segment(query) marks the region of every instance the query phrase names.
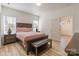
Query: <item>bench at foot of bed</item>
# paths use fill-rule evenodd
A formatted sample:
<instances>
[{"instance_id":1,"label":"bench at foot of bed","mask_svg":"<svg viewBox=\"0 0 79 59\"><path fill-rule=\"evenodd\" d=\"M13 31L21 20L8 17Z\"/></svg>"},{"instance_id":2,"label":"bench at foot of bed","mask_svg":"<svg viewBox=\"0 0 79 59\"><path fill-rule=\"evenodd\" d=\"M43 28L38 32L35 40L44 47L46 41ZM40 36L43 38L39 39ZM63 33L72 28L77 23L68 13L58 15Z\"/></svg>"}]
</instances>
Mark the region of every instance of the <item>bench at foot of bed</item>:
<instances>
[{"instance_id":1,"label":"bench at foot of bed","mask_svg":"<svg viewBox=\"0 0 79 59\"><path fill-rule=\"evenodd\" d=\"M37 57L38 53L38 49L39 47L42 48L40 47L46 44L51 43L49 45L51 49L52 47L52 40L50 39L42 39L44 40L35 41L37 42L32 42L31 44L35 49L35 54Z\"/></svg>"}]
</instances>

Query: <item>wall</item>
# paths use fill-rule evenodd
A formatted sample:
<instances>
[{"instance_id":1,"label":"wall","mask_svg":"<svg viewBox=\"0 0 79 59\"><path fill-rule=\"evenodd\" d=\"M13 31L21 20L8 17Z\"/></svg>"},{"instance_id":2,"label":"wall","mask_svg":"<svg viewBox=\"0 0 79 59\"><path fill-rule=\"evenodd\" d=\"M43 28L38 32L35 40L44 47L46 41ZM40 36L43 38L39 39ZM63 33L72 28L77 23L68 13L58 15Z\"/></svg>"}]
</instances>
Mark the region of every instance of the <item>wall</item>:
<instances>
[{"instance_id":1,"label":"wall","mask_svg":"<svg viewBox=\"0 0 79 59\"><path fill-rule=\"evenodd\" d=\"M36 16L29 13L24 12L17 10L6 7L2 6L2 14L8 16L12 16L16 17L17 21L16 19L17 22L26 23L32 23L32 21L34 18Z\"/></svg>"},{"instance_id":2,"label":"wall","mask_svg":"<svg viewBox=\"0 0 79 59\"><path fill-rule=\"evenodd\" d=\"M60 25L59 22L59 18L63 16L73 16L73 35L75 32L79 32L79 25L78 27L79 23L79 7L77 6L71 6L69 7L63 8L58 10L45 13L42 15L41 16L39 24L41 25L39 27L40 31L41 31L49 35L49 38L52 38L56 40L60 41L60 37L59 26Z\"/></svg>"}]
</instances>

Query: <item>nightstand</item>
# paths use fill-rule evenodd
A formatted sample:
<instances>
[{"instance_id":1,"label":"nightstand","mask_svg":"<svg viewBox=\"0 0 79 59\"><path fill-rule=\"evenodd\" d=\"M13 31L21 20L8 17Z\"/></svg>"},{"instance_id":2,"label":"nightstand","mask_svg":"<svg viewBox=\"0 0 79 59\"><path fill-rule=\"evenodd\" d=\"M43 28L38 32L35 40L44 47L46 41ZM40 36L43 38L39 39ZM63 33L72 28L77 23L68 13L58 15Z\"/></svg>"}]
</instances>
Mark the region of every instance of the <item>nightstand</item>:
<instances>
[{"instance_id":1,"label":"nightstand","mask_svg":"<svg viewBox=\"0 0 79 59\"><path fill-rule=\"evenodd\" d=\"M16 42L16 34L11 34L9 35L4 35L4 45L7 44L11 43Z\"/></svg>"},{"instance_id":2,"label":"nightstand","mask_svg":"<svg viewBox=\"0 0 79 59\"><path fill-rule=\"evenodd\" d=\"M41 31L37 31L35 32L39 32Z\"/></svg>"},{"instance_id":3,"label":"nightstand","mask_svg":"<svg viewBox=\"0 0 79 59\"><path fill-rule=\"evenodd\" d=\"M36 32L40 32L37 28L36 31Z\"/></svg>"}]
</instances>

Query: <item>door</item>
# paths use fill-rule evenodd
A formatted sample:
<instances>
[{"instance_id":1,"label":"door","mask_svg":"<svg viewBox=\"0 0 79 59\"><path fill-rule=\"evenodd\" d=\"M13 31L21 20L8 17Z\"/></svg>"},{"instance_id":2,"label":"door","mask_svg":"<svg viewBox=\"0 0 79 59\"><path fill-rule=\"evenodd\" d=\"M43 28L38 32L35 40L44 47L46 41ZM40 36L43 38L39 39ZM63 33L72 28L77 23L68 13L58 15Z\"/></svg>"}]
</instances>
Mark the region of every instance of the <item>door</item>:
<instances>
[{"instance_id":1,"label":"door","mask_svg":"<svg viewBox=\"0 0 79 59\"><path fill-rule=\"evenodd\" d=\"M67 16L65 17L61 17L60 20L60 34L63 35L70 35L70 37L73 33L73 17L71 16Z\"/></svg>"},{"instance_id":2,"label":"door","mask_svg":"<svg viewBox=\"0 0 79 59\"><path fill-rule=\"evenodd\" d=\"M60 21L60 39L62 48L65 48L70 41L72 37L73 33L73 17L71 16L64 16L66 17L61 17L59 23Z\"/></svg>"}]
</instances>

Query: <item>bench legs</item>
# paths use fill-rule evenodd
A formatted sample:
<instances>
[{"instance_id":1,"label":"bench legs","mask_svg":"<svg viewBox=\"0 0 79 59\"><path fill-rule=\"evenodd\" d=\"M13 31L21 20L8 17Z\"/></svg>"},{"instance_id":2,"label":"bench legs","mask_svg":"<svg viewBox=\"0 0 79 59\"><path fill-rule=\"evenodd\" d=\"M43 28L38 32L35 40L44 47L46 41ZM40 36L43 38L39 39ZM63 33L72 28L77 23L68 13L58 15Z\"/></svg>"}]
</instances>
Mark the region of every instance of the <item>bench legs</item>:
<instances>
[{"instance_id":1,"label":"bench legs","mask_svg":"<svg viewBox=\"0 0 79 59\"><path fill-rule=\"evenodd\" d=\"M50 38L50 48L52 48L52 40Z\"/></svg>"},{"instance_id":2,"label":"bench legs","mask_svg":"<svg viewBox=\"0 0 79 59\"><path fill-rule=\"evenodd\" d=\"M29 55L29 50L27 48L27 55Z\"/></svg>"},{"instance_id":3,"label":"bench legs","mask_svg":"<svg viewBox=\"0 0 79 59\"><path fill-rule=\"evenodd\" d=\"M35 50L35 54L37 57L38 53L38 48L36 46Z\"/></svg>"},{"instance_id":4,"label":"bench legs","mask_svg":"<svg viewBox=\"0 0 79 59\"><path fill-rule=\"evenodd\" d=\"M27 46L27 55L29 55L29 53L30 45L28 41Z\"/></svg>"}]
</instances>

